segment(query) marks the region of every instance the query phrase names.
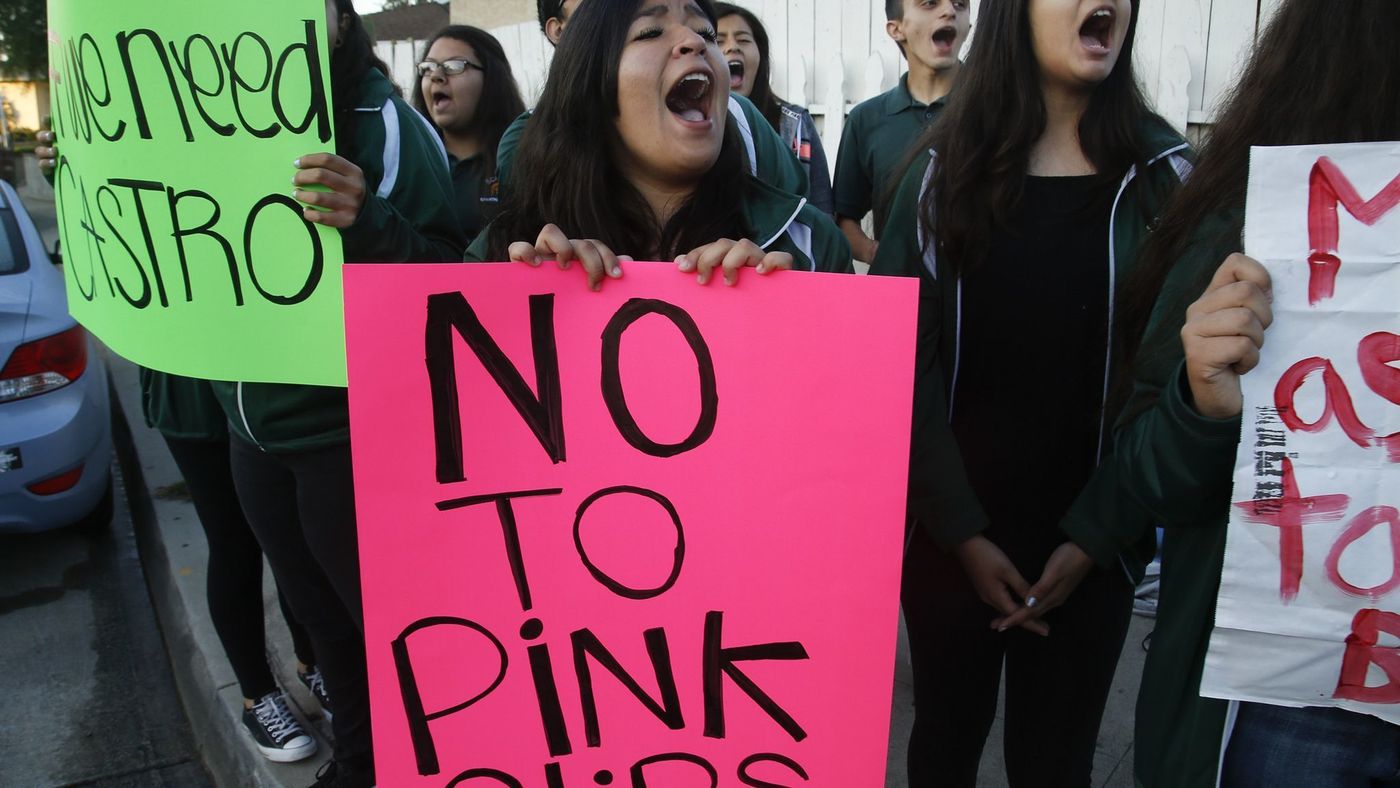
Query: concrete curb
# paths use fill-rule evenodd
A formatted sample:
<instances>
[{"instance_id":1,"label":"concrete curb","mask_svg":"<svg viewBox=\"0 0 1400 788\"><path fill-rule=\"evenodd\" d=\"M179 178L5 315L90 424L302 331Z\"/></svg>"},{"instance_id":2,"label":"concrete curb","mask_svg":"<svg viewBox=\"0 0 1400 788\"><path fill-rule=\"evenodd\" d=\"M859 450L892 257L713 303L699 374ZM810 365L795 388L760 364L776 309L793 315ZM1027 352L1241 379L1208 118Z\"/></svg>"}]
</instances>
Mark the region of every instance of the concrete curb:
<instances>
[{"instance_id":1,"label":"concrete curb","mask_svg":"<svg viewBox=\"0 0 1400 788\"><path fill-rule=\"evenodd\" d=\"M124 486L130 503L142 562L184 710L192 728L192 736L210 774L221 788L304 786L314 782L316 769L330 757L327 728L319 716L315 702L295 678L291 642L281 618L269 569L264 571L264 604L270 665L310 732L316 736L321 747L315 756L295 764L274 764L258 753L240 722L241 693L211 622L205 595L207 544L192 504L185 498L162 495L161 490L182 480L160 434L144 425L137 366L109 352L106 356L116 408L114 438Z\"/></svg>"}]
</instances>

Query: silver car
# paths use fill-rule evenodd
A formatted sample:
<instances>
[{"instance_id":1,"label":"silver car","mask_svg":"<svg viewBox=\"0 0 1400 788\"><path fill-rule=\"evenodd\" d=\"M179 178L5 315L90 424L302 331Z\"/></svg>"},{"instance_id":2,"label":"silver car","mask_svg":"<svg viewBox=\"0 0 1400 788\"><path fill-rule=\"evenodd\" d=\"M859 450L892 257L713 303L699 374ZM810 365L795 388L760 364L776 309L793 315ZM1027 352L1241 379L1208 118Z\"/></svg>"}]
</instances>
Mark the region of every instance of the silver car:
<instances>
[{"instance_id":1,"label":"silver car","mask_svg":"<svg viewBox=\"0 0 1400 788\"><path fill-rule=\"evenodd\" d=\"M107 371L93 341L68 313L62 272L51 262L39 232L10 184L0 180L0 532L32 532L62 527L83 520L101 507L110 506L111 423Z\"/></svg>"}]
</instances>

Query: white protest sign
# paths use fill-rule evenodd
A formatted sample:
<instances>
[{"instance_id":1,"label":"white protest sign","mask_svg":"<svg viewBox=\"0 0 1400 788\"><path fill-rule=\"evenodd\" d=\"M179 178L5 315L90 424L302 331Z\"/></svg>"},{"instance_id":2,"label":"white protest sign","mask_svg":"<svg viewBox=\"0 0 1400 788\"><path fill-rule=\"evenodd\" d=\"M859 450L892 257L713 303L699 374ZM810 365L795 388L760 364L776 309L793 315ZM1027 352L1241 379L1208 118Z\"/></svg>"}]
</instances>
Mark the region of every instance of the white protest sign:
<instances>
[{"instance_id":1,"label":"white protest sign","mask_svg":"<svg viewBox=\"0 0 1400 788\"><path fill-rule=\"evenodd\" d=\"M1259 367L1243 377L1244 415L1218 606L1201 688L1204 696L1294 706L1336 706L1400 723L1400 479L1400 270L1400 143L1254 149L1251 162L1245 236L1246 252L1266 266L1273 277L1274 324L1268 331Z\"/></svg>"}]
</instances>

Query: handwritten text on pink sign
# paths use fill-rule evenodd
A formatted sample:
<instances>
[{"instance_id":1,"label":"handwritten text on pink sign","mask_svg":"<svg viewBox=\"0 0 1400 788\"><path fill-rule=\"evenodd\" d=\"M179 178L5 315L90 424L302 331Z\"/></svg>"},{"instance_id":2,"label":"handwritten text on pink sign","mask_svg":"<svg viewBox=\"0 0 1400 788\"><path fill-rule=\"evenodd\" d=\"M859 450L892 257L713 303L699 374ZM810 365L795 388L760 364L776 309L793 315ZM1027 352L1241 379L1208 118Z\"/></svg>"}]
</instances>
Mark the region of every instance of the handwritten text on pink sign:
<instances>
[{"instance_id":1,"label":"handwritten text on pink sign","mask_svg":"<svg viewBox=\"0 0 1400 788\"><path fill-rule=\"evenodd\" d=\"M784 272L764 279L747 272L737 288L702 287L670 265L631 264L623 277L590 294L579 272L511 265L348 267L346 289L353 448L377 768L380 784L452 786L712 786L883 785L891 691L908 443L916 283Z\"/></svg>"}]
</instances>

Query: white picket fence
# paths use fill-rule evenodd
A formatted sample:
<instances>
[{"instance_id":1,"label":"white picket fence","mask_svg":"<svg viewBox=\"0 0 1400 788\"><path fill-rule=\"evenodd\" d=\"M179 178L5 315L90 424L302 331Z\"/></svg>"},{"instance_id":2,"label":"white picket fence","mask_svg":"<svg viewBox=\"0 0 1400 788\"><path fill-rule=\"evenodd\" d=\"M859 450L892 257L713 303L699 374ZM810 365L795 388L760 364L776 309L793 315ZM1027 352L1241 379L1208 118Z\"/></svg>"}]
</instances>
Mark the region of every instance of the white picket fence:
<instances>
[{"instance_id":1,"label":"white picket fence","mask_svg":"<svg viewBox=\"0 0 1400 788\"><path fill-rule=\"evenodd\" d=\"M750 9L763 21L770 34L773 91L789 101L806 105L818 122L832 167L845 117L856 104L893 86L904 68L901 56L885 30L883 0L740 0L736 3ZM1138 0L1139 26L1136 46L1139 77L1158 111L1180 129L1211 124L1219 101L1233 83L1239 67L1253 43L1261 22L1283 0ZM502 42L527 103L532 104L542 89L553 51L533 21L490 31ZM378 54L390 64L396 82L409 91L418 85L412 67L422 52L423 41L379 42ZM975 37L978 0L973 1L973 21Z\"/></svg>"}]
</instances>

